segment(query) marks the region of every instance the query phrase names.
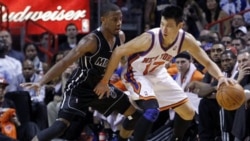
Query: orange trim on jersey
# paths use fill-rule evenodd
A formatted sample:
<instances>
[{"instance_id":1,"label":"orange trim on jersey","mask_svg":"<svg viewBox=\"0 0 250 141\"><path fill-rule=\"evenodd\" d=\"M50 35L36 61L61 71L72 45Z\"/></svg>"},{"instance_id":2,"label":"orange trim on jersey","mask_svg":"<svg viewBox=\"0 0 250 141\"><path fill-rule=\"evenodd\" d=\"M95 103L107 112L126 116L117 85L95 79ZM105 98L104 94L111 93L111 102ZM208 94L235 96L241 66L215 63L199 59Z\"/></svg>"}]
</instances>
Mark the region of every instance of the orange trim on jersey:
<instances>
[{"instance_id":1,"label":"orange trim on jersey","mask_svg":"<svg viewBox=\"0 0 250 141\"><path fill-rule=\"evenodd\" d=\"M168 110L168 109L177 107L187 102L188 102L188 98L186 98L178 102L171 105L170 105L163 107L160 108L160 111Z\"/></svg>"},{"instance_id":2,"label":"orange trim on jersey","mask_svg":"<svg viewBox=\"0 0 250 141\"><path fill-rule=\"evenodd\" d=\"M134 79L134 74L132 73L133 71L133 67L130 65L129 65L127 69L127 73L125 74L124 75L125 80L132 85L133 88L135 93L140 94L141 87L141 83L136 81L136 79ZM139 58L139 54L136 55L136 56L131 59L130 57L129 64L133 64L132 63L132 62Z\"/></svg>"},{"instance_id":3,"label":"orange trim on jersey","mask_svg":"<svg viewBox=\"0 0 250 141\"><path fill-rule=\"evenodd\" d=\"M156 97L155 96L151 96L147 97L139 96L140 101L141 100L145 100L156 99Z\"/></svg>"}]
</instances>

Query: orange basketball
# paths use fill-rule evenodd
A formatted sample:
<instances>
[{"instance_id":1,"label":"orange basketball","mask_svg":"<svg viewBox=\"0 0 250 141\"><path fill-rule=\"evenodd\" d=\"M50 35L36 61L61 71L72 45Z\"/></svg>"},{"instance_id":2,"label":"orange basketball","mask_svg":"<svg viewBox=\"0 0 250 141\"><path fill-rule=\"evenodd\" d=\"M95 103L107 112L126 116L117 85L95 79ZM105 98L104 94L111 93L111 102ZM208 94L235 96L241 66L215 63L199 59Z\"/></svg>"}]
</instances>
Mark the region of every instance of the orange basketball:
<instances>
[{"instance_id":1,"label":"orange basketball","mask_svg":"<svg viewBox=\"0 0 250 141\"><path fill-rule=\"evenodd\" d=\"M221 84L217 91L216 95L216 99L219 105L223 108L227 110L235 110L239 108L245 101L246 99L245 95L244 90L241 85L237 84L231 85L233 84L227 84L229 85L223 84Z\"/></svg>"}]
</instances>

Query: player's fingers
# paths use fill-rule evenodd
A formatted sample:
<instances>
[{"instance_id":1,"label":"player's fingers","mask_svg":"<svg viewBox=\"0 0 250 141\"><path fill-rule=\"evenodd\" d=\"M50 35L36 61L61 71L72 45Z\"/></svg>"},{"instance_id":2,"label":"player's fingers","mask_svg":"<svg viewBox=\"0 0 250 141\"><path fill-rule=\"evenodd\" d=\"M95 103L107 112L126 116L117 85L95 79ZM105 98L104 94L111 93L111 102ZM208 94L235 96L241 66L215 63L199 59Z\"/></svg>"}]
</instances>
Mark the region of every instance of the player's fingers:
<instances>
[{"instance_id":1,"label":"player's fingers","mask_svg":"<svg viewBox=\"0 0 250 141\"><path fill-rule=\"evenodd\" d=\"M93 91L97 94L98 94L98 92L96 88L95 87Z\"/></svg>"},{"instance_id":2,"label":"player's fingers","mask_svg":"<svg viewBox=\"0 0 250 141\"><path fill-rule=\"evenodd\" d=\"M98 96L102 94L101 91L97 90L99 91L96 91L96 93Z\"/></svg>"},{"instance_id":3,"label":"player's fingers","mask_svg":"<svg viewBox=\"0 0 250 141\"><path fill-rule=\"evenodd\" d=\"M20 86L23 87L27 87L31 86L31 83L21 83Z\"/></svg>"},{"instance_id":4,"label":"player's fingers","mask_svg":"<svg viewBox=\"0 0 250 141\"><path fill-rule=\"evenodd\" d=\"M232 80L232 81L233 84L237 84L237 81L236 80Z\"/></svg>"},{"instance_id":5,"label":"player's fingers","mask_svg":"<svg viewBox=\"0 0 250 141\"><path fill-rule=\"evenodd\" d=\"M104 94L100 94L98 98L101 99L103 98Z\"/></svg>"},{"instance_id":6,"label":"player's fingers","mask_svg":"<svg viewBox=\"0 0 250 141\"><path fill-rule=\"evenodd\" d=\"M227 86L229 83L228 81L224 81L224 82Z\"/></svg>"},{"instance_id":7,"label":"player's fingers","mask_svg":"<svg viewBox=\"0 0 250 141\"><path fill-rule=\"evenodd\" d=\"M106 94L106 95L108 99L111 94L111 91L107 91Z\"/></svg>"}]
</instances>

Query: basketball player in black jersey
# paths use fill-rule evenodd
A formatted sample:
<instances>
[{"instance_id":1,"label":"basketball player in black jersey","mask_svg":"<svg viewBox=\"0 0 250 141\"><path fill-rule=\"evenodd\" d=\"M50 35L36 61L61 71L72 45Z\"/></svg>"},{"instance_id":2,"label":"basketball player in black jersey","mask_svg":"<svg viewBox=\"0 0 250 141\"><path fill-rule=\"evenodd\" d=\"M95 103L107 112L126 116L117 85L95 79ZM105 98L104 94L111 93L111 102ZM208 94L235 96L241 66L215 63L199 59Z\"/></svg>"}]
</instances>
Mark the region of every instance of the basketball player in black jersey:
<instances>
[{"instance_id":1,"label":"basketball player in black jersey","mask_svg":"<svg viewBox=\"0 0 250 141\"><path fill-rule=\"evenodd\" d=\"M98 29L92 32L81 39L77 47L73 49L59 62L52 67L38 83L23 83L21 86L38 90L45 84L62 73L69 65L78 60L78 67L74 70L67 83L64 94L64 98L57 119L53 125L37 134L33 139L33 141L46 141L58 137L64 133L64 132L69 126L73 118L80 115L84 118L89 107L91 107L106 116L110 114L114 111L116 111L128 117L126 118L120 131L119 141L125 141L130 136L137 120L140 114L130 103L128 97L122 92L110 85L111 93L106 97L100 97L92 90L102 78L113 50L125 40L124 34L120 31L122 22L122 13L119 7L113 4L109 3L102 6L101 17L102 24Z\"/></svg>"}]
</instances>

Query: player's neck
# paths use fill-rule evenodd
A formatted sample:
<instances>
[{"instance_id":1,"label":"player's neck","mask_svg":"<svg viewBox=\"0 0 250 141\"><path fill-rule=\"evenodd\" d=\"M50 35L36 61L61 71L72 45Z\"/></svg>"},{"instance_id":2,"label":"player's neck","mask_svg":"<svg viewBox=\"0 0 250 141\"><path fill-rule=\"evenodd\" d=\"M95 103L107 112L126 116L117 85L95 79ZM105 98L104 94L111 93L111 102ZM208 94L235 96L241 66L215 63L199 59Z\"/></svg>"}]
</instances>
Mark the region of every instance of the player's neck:
<instances>
[{"instance_id":1,"label":"player's neck","mask_svg":"<svg viewBox=\"0 0 250 141\"><path fill-rule=\"evenodd\" d=\"M113 40L115 36L106 30L102 27L101 26L100 30L107 41L109 41Z\"/></svg>"},{"instance_id":2,"label":"player's neck","mask_svg":"<svg viewBox=\"0 0 250 141\"><path fill-rule=\"evenodd\" d=\"M172 43L172 41L165 39L164 38L162 43L163 47L169 47Z\"/></svg>"},{"instance_id":3,"label":"player's neck","mask_svg":"<svg viewBox=\"0 0 250 141\"><path fill-rule=\"evenodd\" d=\"M169 47L175 40L175 38L171 39L173 38L167 37L162 36L162 46L165 47Z\"/></svg>"}]
</instances>

